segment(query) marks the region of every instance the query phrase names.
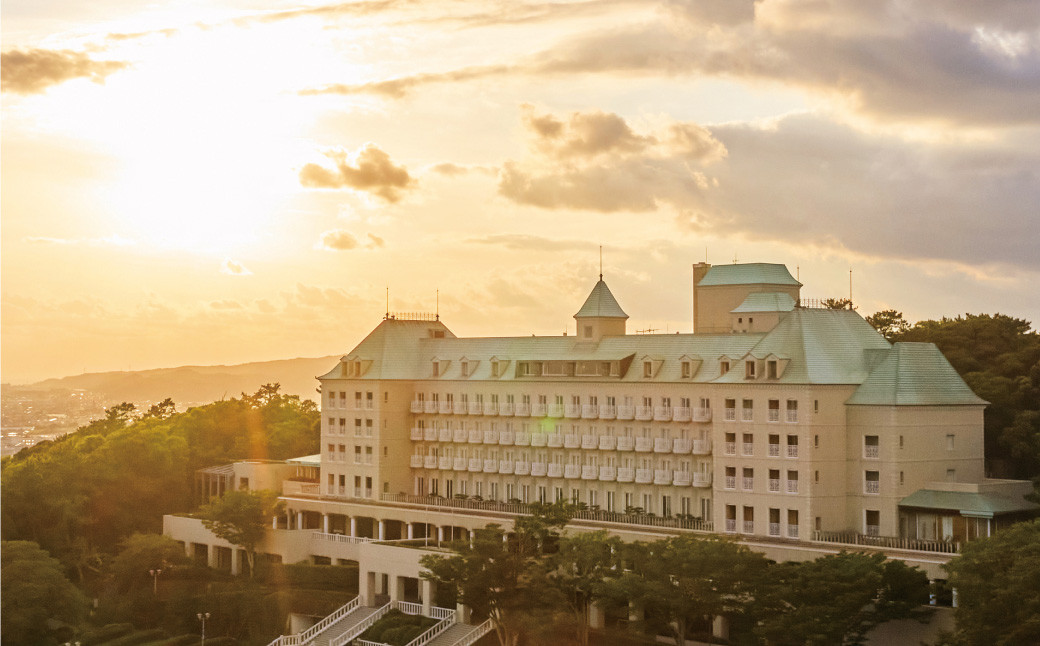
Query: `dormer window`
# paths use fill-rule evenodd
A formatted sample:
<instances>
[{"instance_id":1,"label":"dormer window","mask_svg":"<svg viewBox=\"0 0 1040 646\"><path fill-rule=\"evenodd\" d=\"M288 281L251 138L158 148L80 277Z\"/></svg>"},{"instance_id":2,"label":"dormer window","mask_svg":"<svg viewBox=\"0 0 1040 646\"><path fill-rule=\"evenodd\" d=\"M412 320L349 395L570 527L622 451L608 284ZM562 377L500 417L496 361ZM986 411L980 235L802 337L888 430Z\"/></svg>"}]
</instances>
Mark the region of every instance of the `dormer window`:
<instances>
[{"instance_id":1,"label":"dormer window","mask_svg":"<svg viewBox=\"0 0 1040 646\"><path fill-rule=\"evenodd\" d=\"M691 367L691 363L688 361L682 361L681 364L681 378L690 378L692 372Z\"/></svg>"},{"instance_id":2,"label":"dormer window","mask_svg":"<svg viewBox=\"0 0 1040 646\"><path fill-rule=\"evenodd\" d=\"M752 360L745 361L746 372L745 377L748 379L752 379L756 378L756 362Z\"/></svg>"},{"instance_id":3,"label":"dormer window","mask_svg":"<svg viewBox=\"0 0 1040 646\"><path fill-rule=\"evenodd\" d=\"M644 378L651 378L653 375L653 366L651 361L643 361L643 374Z\"/></svg>"},{"instance_id":4,"label":"dormer window","mask_svg":"<svg viewBox=\"0 0 1040 646\"><path fill-rule=\"evenodd\" d=\"M583 334L584 338L592 338L593 334L593 326L589 325L585 325L583 328Z\"/></svg>"},{"instance_id":5,"label":"dormer window","mask_svg":"<svg viewBox=\"0 0 1040 646\"><path fill-rule=\"evenodd\" d=\"M777 379L778 375L778 364L776 360L771 360L767 362L767 378L772 379Z\"/></svg>"},{"instance_id":6,"label":"dormer window","mask_svg":"<svg viewBox=\"0 0 1040 646\"><path fill-rule=\"evenodd\" d=\"M491 377L499 377L499 364L496 360L491 363Z\"/></svg>"},{"instance_id":7,"label":"dormer window","mask_svg":"<svg viewBox=\"0 0 1040 646\"><path fill-rule=\"evenodd\" d=\"M440 375L440 371L439 362L435 360L432 364L432 373L434 377L438 377Z\"/></svg>"},{"instance_id":8,"label":"dormer window","mask_svg":"<svg viewBox=\"0 0 1040 646\"><path fill-rule=\"evenodd\" d=\"M729 372L730 368L730 363L727 359L726 361L720 361L720 374L725 374Z\"/></svg>"},{"instance_id":9,"label":"dormer window","mask_svg":"<svg viewBox=\"0 0 1040 646\"><path fill-rule=\"evenodd\" d=\"M464 361L462 362L461 363L461 374L463 377L467 377L469 373L469 366L468 362Z\"/></svg>"}]
</instances>

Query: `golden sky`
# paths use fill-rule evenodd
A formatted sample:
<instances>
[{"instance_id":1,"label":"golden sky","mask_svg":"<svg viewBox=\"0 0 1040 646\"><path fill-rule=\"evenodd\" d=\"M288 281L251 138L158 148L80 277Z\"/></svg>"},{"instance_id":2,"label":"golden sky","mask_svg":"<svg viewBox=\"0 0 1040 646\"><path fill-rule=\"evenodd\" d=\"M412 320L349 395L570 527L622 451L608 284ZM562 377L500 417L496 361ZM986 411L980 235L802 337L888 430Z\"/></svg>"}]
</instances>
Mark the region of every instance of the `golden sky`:
<instances>
[{"instance_id":1,"label":"golden sky","mask_svg":"<svg viewBox=\"0 0 1040 646\"><path fill-rule=\"evenodd\" d=\"M631 317L629 330L690 331L690 263L783 262L804 282L803 297L848 296L851 266L854 301L863 315L892 306L914 320L970 312L1000 312L1040 321L1040 13L1029 0L758 0L580 0L569 2L371 0L339 3L229 0L130 1L4 0L2 11L2 379L14 383L88 371L236 362L345 353L383 316L388 285L392 311L433 311L439 289L441 317L457 335L561 334L596 280L601 244L607 283Z\"/></svg>"}]
</instances>

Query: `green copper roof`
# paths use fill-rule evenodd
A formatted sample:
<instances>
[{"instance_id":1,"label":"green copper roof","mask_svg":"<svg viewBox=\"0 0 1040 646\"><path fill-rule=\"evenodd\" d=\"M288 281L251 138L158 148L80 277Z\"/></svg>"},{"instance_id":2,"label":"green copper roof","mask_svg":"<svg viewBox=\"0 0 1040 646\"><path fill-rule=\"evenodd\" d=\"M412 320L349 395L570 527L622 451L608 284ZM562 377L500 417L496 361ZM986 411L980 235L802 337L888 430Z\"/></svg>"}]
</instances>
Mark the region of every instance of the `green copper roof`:
<instances>
[{"instance_id":1,"label":"green copper roof","mask_svg":"<svg viewBox=\"0 0 1040 646\"><path fill-rule=\"evenodd\" d=\"M731 313L741 313L748 312L752 313L761 312L784 312L793 310L796 304L794 299L788 294L780 292L766 292L762 293L753 293L748 295L741 305L731 311Z\"/></svg>"},{"instance_id":2,"label":"green copper roof","mask_svg":"<svg viewBox=\"0 0 1040 646\"><path fill-rule=\"evenodd\" d=\"M799 282L792 277L785 265L769 263L747 263L745 264L719 265L712 266L697 285L700 286L733 285L746 284L760 284L802 286Z\"/></svg>"},{"instance_id":3,"label":"green copper roof","mask_svg":"<svg viewBox=\"0 0 1040 646\"><path fill-rule=\"evenodd\" d=\"M875 364L868 377L848 400L847 404L872 405L986 405L985 401L975 395L933 343L896 343L890 351L873 356Z\"/></svg>"},{"instance_id":4,"label":"green copper roof","mask_svg":"<svg viewBox=\"0 0 1040 646\"><path fill-rule=\"evenodd\" d=\"M1009 497L983 493L944 491L921 489L900 500L899 506L939 510L955 510L965 516L992 518L997 515L1040 509L1040 505L1028 501L1023 498L1016 500Z\"/></svg>"},{"instance_id":5,"label":"green copper roof","mask_svg":"<svg viewBox=\"0 0 1040 646\"><path fill-rule=\"evenodd\" d=\"M601 278L597 283L581 308L578 313L573 316L576 318L628 318L628 316L621 308L605 283Z\"/></svg>"}]
</instances>

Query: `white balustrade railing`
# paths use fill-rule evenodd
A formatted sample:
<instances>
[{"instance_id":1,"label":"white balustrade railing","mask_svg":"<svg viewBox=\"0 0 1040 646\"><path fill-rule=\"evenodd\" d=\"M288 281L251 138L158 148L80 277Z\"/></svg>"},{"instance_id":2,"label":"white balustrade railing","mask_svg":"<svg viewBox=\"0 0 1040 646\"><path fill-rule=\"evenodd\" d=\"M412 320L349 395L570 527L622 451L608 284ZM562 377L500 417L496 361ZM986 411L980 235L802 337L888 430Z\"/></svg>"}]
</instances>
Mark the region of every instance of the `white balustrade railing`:
<instances>
[{"instance_id":1,"label":"white balustrade railing","mask_svg":"<svg viewBox=\"0 0 1040 646\"><path fill-rule=\"evenodd\" d=\"M390 611L392 604L388 603L380 608L360 622L328 642L328 646L344 646L355 639L377 621Z\"/></svg>"},{"instance_id":2,"label":"white balustrade railing","mask_svg":"<svg viewBox=\"0 0 1040 646\"><path fill-rule=\"evenodd\" d=\"M360 607L360 596L355 598L335 611L313 626L302 632L291 635L283 635L271 642L268 646L293 646L305 643L330 626L341 619L354 610Z\"/></svg>"}]
</instances>

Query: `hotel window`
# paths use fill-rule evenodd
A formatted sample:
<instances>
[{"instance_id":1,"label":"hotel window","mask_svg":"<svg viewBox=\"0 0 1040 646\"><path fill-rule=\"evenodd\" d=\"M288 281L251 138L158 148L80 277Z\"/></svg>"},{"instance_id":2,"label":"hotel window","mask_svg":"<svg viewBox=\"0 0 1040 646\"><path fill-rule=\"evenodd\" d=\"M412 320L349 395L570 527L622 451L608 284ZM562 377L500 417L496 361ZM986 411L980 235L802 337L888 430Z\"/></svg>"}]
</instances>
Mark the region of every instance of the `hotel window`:
<instances>
[{"instance_id":1,"label":"hotel window","mask_svg":"<svg viewBox=\"0 0 1040 646\"><path fill-rule=\"evenodd\" d=\"M371 465L373 462L373 447L369 446L365 446L365 464Z\"/></svg>"},{"instance_id":2,"label":"hotel window","mask_svg":"<svg viewBox=\"0 0 1040 646\"><path fill-rule=\"evenodd\" d=\"M880 512L877 510L865 510L865 534L869 536L880 536Z\"/></svg>"},{"instance_id":3,"label":"hotel window","mask_svg":"<svg viewBox=\"0 0 1040 646\"><path fill-rule=\"evenodd\" d=\"M956 469L946 469L946 481L951 482L956 482Z\"/></svg>"},{"instance_id":4,"label":"hotel window","mask_svg":"<svg viewBox=\"0 0 1040 646\"><path fill-rule=\"evenodd\" d=\"M794 435L787 435L787 446L786 457L791 458L798 458L798 436Z\"/></svg>"},{"instance_id":5,"label":"hotel window","mask_svg":"<svg viewBox=\"0 0 1040 646\"><path fill-rule=\"evenodd\" d=\"M786 415L786 421L790 423L796 423L798 420L798 404L797 400L787 400L786 407L787 408Z\"/></svg>"},{"instance_id":6,"label":"hotel window","mask_svg":"<svg viewBox=\"0 0 1040 646\"><path fill-rule=\"evenodd\" d=\"M754 379L756 376L756 361L750 360L745 362L746 373L745 374L746 379Z\"/></svg>"},{"instance_id":7,"label":"hotel window","mask_svg":"<svg viewBox=\"0 0 1040 646\"><path fill-rule=\"evenodd\" d=\"M736 413L735 404L736 400L727 398L725 401L725 421L734 421L736 417Z\"/></svg>"},{"instance_id":8,"label":"hotel window","mask_svg":"<svg viewBox=\"0 0 1040 646\"><path fill-rule=\"evenodd\" d=\"M366 393L366 408L371 409L373 408L374 401L373 397L373 393L370 391Z\"/></svg>"},{"instance_id":9,"label":"hotel window","mask_svg":"<svg viewBox=\"0 0 1040 646\"><path fill-rule=\"evenodd\" d=\"M725 433L725 438L724 453L727 455L736 455L736 434L731 432Z\"/></svg>"},{"instance_id":10,"label":"hotel window","mask_svg":"<svg viewBox=\"0 0 1040 646\"><path fill-rule=\"evenodd\" d=\"M795 494L798 493L799 486L799 475L797 470L787 470L787 492Z\"/></svg>"},{"instance_id":11,"label":"hotel window","mask_svg":"<svg viewBox=\"0 0 1040 646\"><path fill-rule=\"evenodd\" d=\"M461 362L461 375L464 377L468 376L468 362Z\"/></svg>"},{"instance_id":12,"label":"hotel window","mask_svg":"<svg viewBox=\"0 0 1040 646\"><path fill-rule=\"evenodd\" d=\"M730 361L720 361L720 374L725 374L729 372L730 368Z\"/></svg>"},{"instance_id":13,"label":"hotel window","mask_svg":"<svg viewBox=\"0 0 1040 646\"><path fill-rule=\"evenodd\" d=\"M770 379L778 379L778 364L776 360L771 360L767 362L767 377Z\"/></svg>"},{"instance_id":14,"label":"hotel window","mask_svg":"<svg viewBox=\"0 0 1040 646\"><path fill-rule=\"evenodd\" d=\"M864 457L868 459L877 459L879 456L879 438L875 435L868 435L864 437Z\"/></svg>"},{"instance_id":15,"label":"hotel window","mask_svg":"<svg viewBox=\"0 0 1040 646\"><path fill-rule=\"evenodd\" d=\"M583 328L585 338L591 338L593 335L593 326L585 325Z\"/></svg>"},{"instance_id":16,"label":"hotel window","mask_svg":"<svg viewBox=\"0 0 1040 646\"><path fill-rule=\"evenodd\" d=\"M648 378L652 377L652 362L648 361L643 361L643 374L644 378Z\"/></svg>"},{"instance_id":17,"label":"hotel window","mask_svg":"<svg viewBox=\"0 0 1040 646\"><path fill-rule=\"evenodd\" d=\"M955 447L955 434L946 434L946 451L953 451Z\"/></svg>"},{"instance_id":18,"label":"hotel window","mask_svg":"<svg viewBox=\"0 0 1040 646\"><path fill-rule=\"evenodd\" d=\"M362 420L359 418L355 418L355 436L359 438L362 434Z\"/></svg>"},{"instance_id":19,"label":"hotel window","mask_svg":"<svg viewBox=\"0 0 1040 646\"><path fill-rule=\"evenodd\" d=\"M753 421L753 400L747 399L742 400L742 421Z\"/></svg>"},{"instance_id":20,"label":"hotel window","mask_svg":"<svg viewBox=\"0 0 1040 646\"><path fill-rule=\"evenodd\" d=\"M335 459L335 445L333 444L328 444L328 451L330 461Z\"/></svg>"},{"instance_id":21,"label":"hotel window","mask_svg":"<svg viewBox=\"0 0 1040 646\"><path fill-rule=\"evenodd\" d=\"M361 464L362 461L361 456L361 446L355 444L354 449L354 464Z\"/></svg>"},{"instance_id":22,"label":"hotel window","mask_svg":"<svg viewBox=\"0 0 1040 646\"><path fill-rule=\"evenodd\" d=\"M776 399L770 399L768 402L768 422L780 422L780 401Z\"/></svg>"},{"instance_id":23,"label":"hotel window","mask_svg":"<svg viewBox=\"0 0 1040 646\"><path fill-rule=\"evenodd\" d=\"M749 491L753 490L754 484L754 472L753 468L746 467L742 469L742 489Z\"/></svg>"},{"instance_id":24,"label":"hotel window","mask_svg":"<svg viewBox=\"0 0 1040 646\"><path fill-rule=\"evenodd\" d=\"M373 437L373 420L369 419L365 419L365 425L366 437Z\"/></svg>"},{"instance_id":25,"label":"hotel window","mask_svg":"<svg viewBox=\"0 0 1040 646\"><path fill-rule=\"evenodd\" d=\"M433 362L432 363L432 376L437 377L439 376L440 372L439 366L439 362L435 361Z\"/></svg>"},{"instance_id":26,"label":"hotel window","mask_svg":"<svg viewBox=\"0 0 1040 646\"><path fill-rule=\"evenodd\" d=\"M742 455L749 456L753 455L754 452L753 435L752 433L743 433L742 436Z\"/></svg>"},{"instance_id":27,"label":"hotel window","mask_svg":"<svg viewBox=\"0 0 1040 646\"><path fill-rule=\"evenodd\" d=\"M725 469L725 489L736 489L736 468L728 465Z\"/></svg>"},{"instance_id":28,"label":"hotel window","mask_svg":"<svg viewBox=\"0 0 1040 646\"><path fill-rule=\"evenodd\" d=\"M688 361L682 361L681 364L681 374L682 378L689 378L691 375L691 363Z\"/></svg>"},{"instance_id":29,"label":"hotel window","mask_svg":"<svg viewBox=\"0 0 1040 646\"><path fill-rule=\"evenodd\" d=\"M868 494L880 494L880 484L879 471L869 471L865 471L864 492Z\"/></svg>"}]
</instances>

